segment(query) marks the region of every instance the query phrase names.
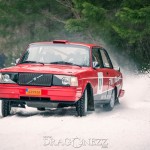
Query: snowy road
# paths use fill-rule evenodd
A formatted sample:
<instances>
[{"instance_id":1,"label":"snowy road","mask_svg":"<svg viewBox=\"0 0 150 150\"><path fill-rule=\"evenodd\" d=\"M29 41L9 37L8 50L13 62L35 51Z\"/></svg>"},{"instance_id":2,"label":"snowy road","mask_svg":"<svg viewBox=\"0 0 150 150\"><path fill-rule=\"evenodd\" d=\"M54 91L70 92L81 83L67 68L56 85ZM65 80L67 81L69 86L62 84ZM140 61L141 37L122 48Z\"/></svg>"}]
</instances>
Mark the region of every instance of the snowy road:
<instances>
[{"instance_id":1,"label":"snowy road","mask_svg":"<svg viewBox=\"0 0 150 150\"><path fill-rule=\"evenodd\" d=\"M96 105L96 111L87 115L86 117L81 118L75 116L75 109L65 109L42 112L36 110L31 108L23 109L18 109L15 115L8 117L4 118L0 118L0 150L55 150L66 150L66 149L70 150L74 149L85 150L98 150L102 149L115 150L148 150L150 146L150 78L136 78L126 78L124 82L124 88L126 91L125 97L121 99L121 104L117 105L112 112L106 112L102 110L103 109Z\"/></svg>"}]
</instances>

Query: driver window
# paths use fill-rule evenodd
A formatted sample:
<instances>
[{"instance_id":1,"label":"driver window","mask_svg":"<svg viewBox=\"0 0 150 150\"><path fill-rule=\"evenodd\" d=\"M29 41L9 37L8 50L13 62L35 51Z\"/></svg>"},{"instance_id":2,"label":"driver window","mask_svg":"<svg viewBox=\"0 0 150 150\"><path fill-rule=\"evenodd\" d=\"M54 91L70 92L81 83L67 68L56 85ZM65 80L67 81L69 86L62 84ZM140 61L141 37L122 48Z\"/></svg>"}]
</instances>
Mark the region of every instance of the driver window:
<instances>
[{"instance_id":1,"label":"driver window","mask_svg":"<svg viewBox=\"0 0 150 150\"><path fill-rule=\"evenodd\" d=\"M102 50L100 50L103 62L104 68L112 68L112 66L108 57L105 51L101 49Z\"/></svg>"},{"instance_id":2,"label":"driver window","mask_svg":"<svg viewBox=\"0 0 150 150\"><path fill-rule=\"evenodd\" d=\"M97 68L103 67L102 66L102 61L100 57L100 55L99 48L93 48L92 51L92 62L97 62L98 63L98 67Z\"/></svg>"}]
</instances>

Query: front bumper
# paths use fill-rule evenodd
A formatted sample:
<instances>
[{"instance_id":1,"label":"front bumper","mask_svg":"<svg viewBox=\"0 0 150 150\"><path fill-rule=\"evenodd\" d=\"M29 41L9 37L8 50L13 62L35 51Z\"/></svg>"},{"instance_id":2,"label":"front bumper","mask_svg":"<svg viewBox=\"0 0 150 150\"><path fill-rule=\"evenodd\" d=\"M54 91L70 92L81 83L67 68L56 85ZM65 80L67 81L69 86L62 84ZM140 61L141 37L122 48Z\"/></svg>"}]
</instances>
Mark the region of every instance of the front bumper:
<instances>
[{"instance_id":1,"label":"front bumper","mask_svg":"<svg viewBox=\"0 0 150 150\"><path fill-rule=\"evenodd\" d=\"M0 99L9 99L18 100L22 100L22 98L35 98L33 97L42 98L47 98L51 101L58 102L56 101L63 102L74 102L78 100L79 100L82 95L82 88L78 87L71 87L53 86L49 87L33 86L21 86L13 84L0 84ZM41 90L41 94L39 95L27 95L26 93L26 89L34 89Z\"/></svg>"}]
</instances>

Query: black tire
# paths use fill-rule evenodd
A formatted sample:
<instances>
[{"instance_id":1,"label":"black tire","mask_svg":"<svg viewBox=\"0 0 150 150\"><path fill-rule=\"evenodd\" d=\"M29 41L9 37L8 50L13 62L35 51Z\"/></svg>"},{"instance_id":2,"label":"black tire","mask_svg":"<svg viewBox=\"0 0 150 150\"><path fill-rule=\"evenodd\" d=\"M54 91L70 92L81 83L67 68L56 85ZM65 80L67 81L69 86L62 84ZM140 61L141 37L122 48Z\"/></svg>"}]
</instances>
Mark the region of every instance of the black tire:
<instances>
[{"instance_id":1,"label":"black tire","mask_svg":"<svg viewBox=\"0 0 150 150\"><path fill-rule=\"evenodd\" d=\"M87 89L85 89L84 93L80 99L80 100L77 101L76 105L77 115L81 117L86 115L87 111L88 98Z\"/></svg>"},{"instance_id":2,"label":"black tire","mask_svg":"<svg viewBox=\"0 0 150 150\"><path fill-rule=\"evenodd\" d=\"M111 111L114 107L116 99L115 96L115 90L113 90L111 95L110 102L106 104L103 105L104 110L109 111Z\"/></svg>"},{"instance_id":3,"label":"black tire","mask_svg":"<svg viewBox=\"0 0 150 150\"><path fill-rule=\"evenodd\" d=\"M115 105L116 105L120 104L118 96L115 101Z\"/></svg>"},{"instance_id":4,"label":"black tire","mask_svg":"<svg viewBox=\"0 0 150 150\"><path fill-rule=\"evenodd\" d=\"M11 108L10 103L11 102L4 100L3 101L2 99L1 108L2 117L6 117L10 115Z\"/></svg>"},{"instance_id":5,"label":"black tire","mask_svg":"<svg viewBox=\"0 0 150 150\"><path fill-rule=\"evenodd\" d=\"M37 108L37 110L41 111L45 111L45 108Z\"/></svg>"}]
</instances>

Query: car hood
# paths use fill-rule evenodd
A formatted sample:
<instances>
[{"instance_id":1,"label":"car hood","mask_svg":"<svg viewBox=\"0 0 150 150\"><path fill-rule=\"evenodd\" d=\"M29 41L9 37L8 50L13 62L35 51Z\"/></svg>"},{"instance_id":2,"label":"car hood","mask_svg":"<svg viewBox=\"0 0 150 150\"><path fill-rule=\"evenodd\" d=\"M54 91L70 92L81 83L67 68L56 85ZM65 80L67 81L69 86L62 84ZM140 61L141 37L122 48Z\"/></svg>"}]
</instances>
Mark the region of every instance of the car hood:
<instances>
[{"instance_id":1,"label":"car hood","mask_svg":"<svg viewBox=\"0 0 150 150\"><path fill-rule=\"evenodd\" d=\"M1 69L0 72L25 72L32 73L30 72L37 73L46 73L55 74L59 74L74 75L78 73L83 72L89 69L89 67L81 67L77 66L63 65L57 65L59 64L55 65L52 64L48 65L50 64L46 65L48 64L45 65L41 64L21 64L23 65L19 65L7 68Z\"/></svg>"}]
</instances>

